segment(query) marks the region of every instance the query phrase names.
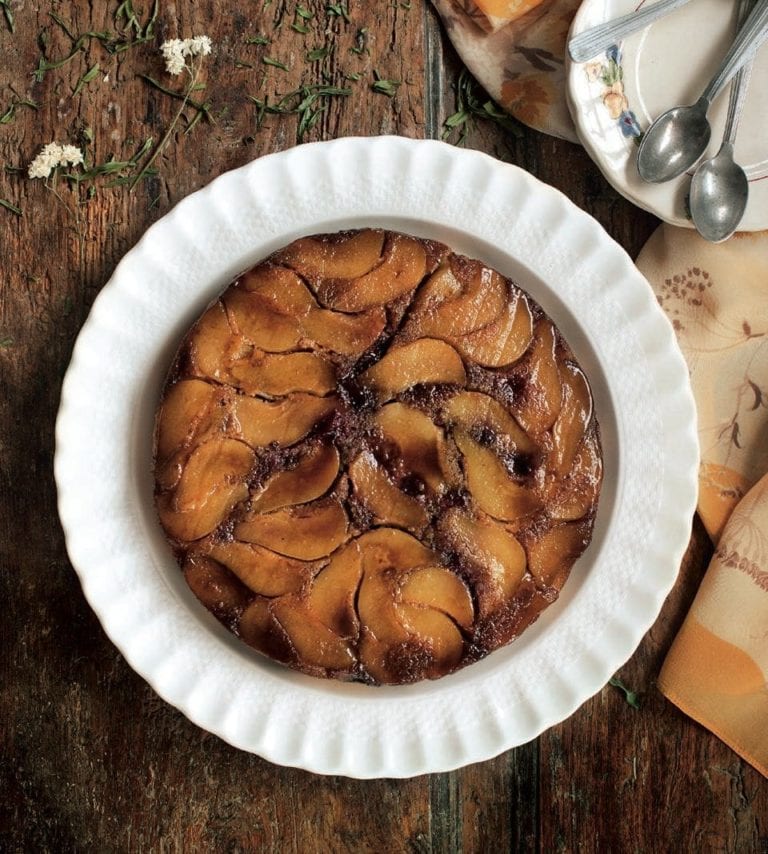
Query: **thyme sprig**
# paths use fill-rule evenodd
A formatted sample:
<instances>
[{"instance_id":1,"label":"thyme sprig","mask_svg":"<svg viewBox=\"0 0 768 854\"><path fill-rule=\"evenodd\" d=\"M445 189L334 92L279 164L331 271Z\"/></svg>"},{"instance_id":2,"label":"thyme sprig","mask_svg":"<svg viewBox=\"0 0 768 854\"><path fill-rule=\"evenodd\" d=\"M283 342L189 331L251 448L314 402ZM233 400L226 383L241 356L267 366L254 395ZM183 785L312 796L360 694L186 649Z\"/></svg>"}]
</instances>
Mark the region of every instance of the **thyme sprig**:
<instances>
[{"instance_id":1,"label":"thyme sprig","mask_svg":"<svg viewBox=\"0 0 768 854\"><path fill-rule=\"evenodd\" d=\"M315 126L320 117L328 108L330 99L341 97L346 97L352 94L352 89L320 83L302 85L297 89L279 97L274 103L270 103L268 96L263 99L249 96L250 100L257 106L256 124L259 129L267 115L297 115L299 118L297 130L297 141L301 142L308 131Z\"/></svg>"},{"instance_id":2,"label":"thyme sprig","mask_svg":"<svg viewBox=\"0 0 768 854\"><path fill-rule=\"evenodd\" d=\"M623 694L628 705L637 710L641 709L638 694L629 688L617 677L612 677L609 681L610 685L620 690Z\"/></svg>"},{"instance_id":3,"label":"thyme sprig","mask_svg":"<svg viewBox=\"0 0 768 854\"><path fill-rule=\"evenodd\" d=\"M9 105L5 111L0 116L0 124L7 124L14 120L17 108L21 106L26 106L36 110L39 109L39 105L34 101L27 99L14 99Z\"/></svg>"},{"instance_id":4,"label":"thyme sprig","mask_svg":"<svg viewBox=\"0 0 768 854\"><path fill-rule=\"evenodd\" d=\"M374 82L370 85L373 92L386 95L386 96L392 98L396 95L397 91L402 84L402 81L391 80L385 79L381 77L378 71L374 69L373 73L374 77Z\"/></svg>"},{"instance_id":5,"label":"thyme sprig","mask_svg":"<svg viewBox=\"0 0 768 854\"><path fill-rule=\"evenodd\" d=\"M212 103L209 101L201 102L196 100L189 96L186 100L186 105L196 110L196 114L188 125L185 133L188 133L197 123L202 118L212 124L217 124L211 112ZM139 74L140 79L144 80L149 85L170 97L177 100L184 100L185 94L184 92L175 91L163 86L160 82L148 75ZM199 91L201 88L196 86L192 91Z\"/></svg>"},{"instance_id":6,"label":"thyme sprig","mask_svg":"<svg viewBox=\"0 0 768 854\"><path fill-rule=\"evenodd\" d=\"M0 198L0 207L4 208L17 215L18 216L22 216L22 210L18 207L9 201L5 199Z\"/></svg>"},{"instance_id":7,"label":"thyme sprig","mask_svg":"<svg viewBox=\"0 0 768 854\"><path fill-rule=\"evenodd\" d=\"M469 131L478 119L491 121L516 137L520 137L522 133L520 125L491 99L487 95L466 69L462 69L455 84L456 100L456 111L445 119L443 125L444 131L442 136L444 140L448 140L454 131L459 130L459 136L456 141L459 145L464 142Z\"/></svg>"},{"instance_id":8,"label":"thyme sprig","mask_svg":"<svg viewBox=\"0 0 768 854\"><path fill-rule=\"evenodd\" d=\"M11 34L15 34L15 21L12 9L8 0L0 0L0 7L2 10L8 29Z\"/></svg>"},{"instance_id":9,"label":"thyme sprig","mask_svg":"<svg viewBox=\"0 0 768 854\"><path fill-rule=\"evenodd\" d=\"M123 0L115 11L114 20L116 32L106 31L88 31L76 37L71 28L63 18L54 12L50 13L52 19L63 31L72 42L70 52L63 57L52 61L46 57L47 39L43 33L38 39L42 51L37 67L33 73L36 82L41 82L47 72L60 68L70 62L94 40L98 42L108 55L112 56L154 39L155 35L154 29L159 12L159 0L154 0L152 8L146 23L142 23L134 11L131 0ZM76 93L90 80L80 79ZM98 72L94 72L90 79L94 78ZM92 72L91 68L84 76Z\"/></svg>"}]
</instances>

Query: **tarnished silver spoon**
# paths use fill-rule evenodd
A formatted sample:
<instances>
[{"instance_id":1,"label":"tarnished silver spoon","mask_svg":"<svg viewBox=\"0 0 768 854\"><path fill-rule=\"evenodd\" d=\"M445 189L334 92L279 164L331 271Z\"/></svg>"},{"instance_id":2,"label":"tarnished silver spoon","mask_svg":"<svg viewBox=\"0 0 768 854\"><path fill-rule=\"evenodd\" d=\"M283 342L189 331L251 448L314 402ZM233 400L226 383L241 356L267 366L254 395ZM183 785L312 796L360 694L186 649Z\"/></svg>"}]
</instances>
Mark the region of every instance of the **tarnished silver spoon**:
<instances>
[{"instance_id":1,"label":"tarnished silver spoon","mask_svg":"<svg viewBox=\"0 0 768 854\"><path fill-rule=\"evenodd\" d=\"M732 83L722 145L715 156L703 162L696 171L692 180L690 194L690 208L692 219L697 230L706 240L716 243L728 239L736 230L745 212L749 193L749 186L745 171L734 161L734 147L740 118L746 96L753 63L747 62L735 76ZM752 5L753 0L741 0L739 11L739 22L743 21Z\"/></svg>"},{"instance_id":2,"label":"tarnished silver spoon","mask_svg":"<svg viewBox=\"0 0 768 854\"><path fill-rule=\"evenodd\" d=\"M697 102L693 105L676 107L664 113L656 119L645 133L639 146L637 164L640 175L643 180L654 183L661 183L677 177L694 165L706 149L711 137L711 127L706 115L713 100L741 67L750 60L754 52L768 34L768 0L758 0L744 25L739 31L720 67Z\"/></svg>"}]
</instances>

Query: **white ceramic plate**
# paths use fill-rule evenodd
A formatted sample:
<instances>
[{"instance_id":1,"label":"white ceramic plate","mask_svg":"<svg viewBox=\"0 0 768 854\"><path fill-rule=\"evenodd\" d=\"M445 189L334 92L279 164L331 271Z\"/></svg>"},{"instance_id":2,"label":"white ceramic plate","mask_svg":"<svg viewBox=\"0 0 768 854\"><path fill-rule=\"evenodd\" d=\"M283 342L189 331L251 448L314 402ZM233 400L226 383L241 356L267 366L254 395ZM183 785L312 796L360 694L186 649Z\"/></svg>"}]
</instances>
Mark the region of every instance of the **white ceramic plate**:
<instances>
[{"instance_id":1,"label":"white ceramic plate","mask_svg":"<svg viewBox=\"0 0 768 854\"><path fill-rule=\"evenodd\" d=\"M399 777L446 770L490 757L529 740L566 717L598 690L630 655L653 622L677 574L694 511L698 457L693 404L685 366L671 330L648 285L625 254L594 221L559 193L521 170L480 154L436 142L384 137L311 144L263 158L223 176L177 205L127 254L96 301L77 342L65 381L57 426L55 471L68 550L86 595L110 638L157 692L202 727L275 763L358 777ZM192 597L168 549L152 509L151 440L153 417L164 375L182 334L206 305L238 272L299 235L364 225L380 225L442 240L517 279L555 319L591 378L604 440L605 481L592 545L576 565L560 599L517 642L444 679L395 689L313 679L271 663L232 636Z\"/></svg>"},{"instance_id":2,"label":"white ceramic plate","mask_svg":"<svg viewBox=\"0 0 768 854\"><path fill-rule=\"evenodd\" d=\"M637 143L654 119L669 108L697 100L728 49L736 30L736 0L693 0L589 63L570 63L567 73L567 93L571 112L582 144L613 186L634 203L672 224L693 227L686 210L692 172L664 184L647 184L640 179L636 166ZM739 230L748 231L768 229L768 135L764 126L768 112L768 45L758 50L735 147L735 158L744 168L749 181L749 202ZM643 6L647 0L584 0L574 19L571 30L572 35ZM713 155L720 148L730 88L726 87L708 113L712 128L712 140L705 158Z\"/></svg>"}]
</instances>

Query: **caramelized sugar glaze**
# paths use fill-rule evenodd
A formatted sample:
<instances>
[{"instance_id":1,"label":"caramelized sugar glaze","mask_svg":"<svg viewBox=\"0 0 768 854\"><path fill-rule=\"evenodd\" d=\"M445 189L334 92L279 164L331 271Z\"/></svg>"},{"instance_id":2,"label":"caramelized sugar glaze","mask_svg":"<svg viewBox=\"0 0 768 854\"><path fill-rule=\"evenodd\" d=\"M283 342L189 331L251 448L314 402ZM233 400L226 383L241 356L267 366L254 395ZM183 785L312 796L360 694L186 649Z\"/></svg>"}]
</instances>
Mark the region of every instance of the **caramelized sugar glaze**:
<instances>
[{"instance_id":1,"label":"caramelized sugar glaze","mask_svg":"<svg viewBox=\"0 0 768 854\"><path fill-rule=\"evenodd\" d=\"M499 273L433 242L379 229L301 238L242 275L206 311L183 341L167 381L157 419L155 453L156 504L160 520L192 590L223 624L255 649L293 668L317 676L396 684L439 677L478 659L515 638L557 596L573 564L590 541L602 475L601 449L588 381L556 327L530 297Z\"/></svg>"}]
</instances>

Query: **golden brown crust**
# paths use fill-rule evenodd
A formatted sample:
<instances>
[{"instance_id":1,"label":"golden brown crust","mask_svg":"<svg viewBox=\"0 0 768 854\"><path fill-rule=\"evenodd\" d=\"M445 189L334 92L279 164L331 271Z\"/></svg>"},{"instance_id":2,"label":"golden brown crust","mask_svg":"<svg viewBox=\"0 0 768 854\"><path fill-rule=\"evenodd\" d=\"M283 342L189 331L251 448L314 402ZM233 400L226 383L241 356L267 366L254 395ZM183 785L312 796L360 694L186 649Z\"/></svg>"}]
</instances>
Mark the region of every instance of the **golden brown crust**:
<instances>
[{"instance_id":1,"label":"golden brown crust","mask_svg":"<svg viewBox=\"0 0 768 854\"><path fill-rule=\"evenodd\" d=\"M519 635L558 594L573 564L589 543L602 477L602 457L589 384L559 332L530 297L498 273L435 242L386 231L369 229L300 239L240 276L206 311L181 344L158 411L155 442L156 505L161 522L196 596L230 629L262 653L311 675L395 684L439 677L478 659Z\"/></svg>"}]
</instances>

